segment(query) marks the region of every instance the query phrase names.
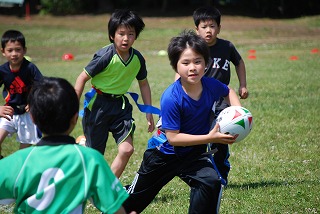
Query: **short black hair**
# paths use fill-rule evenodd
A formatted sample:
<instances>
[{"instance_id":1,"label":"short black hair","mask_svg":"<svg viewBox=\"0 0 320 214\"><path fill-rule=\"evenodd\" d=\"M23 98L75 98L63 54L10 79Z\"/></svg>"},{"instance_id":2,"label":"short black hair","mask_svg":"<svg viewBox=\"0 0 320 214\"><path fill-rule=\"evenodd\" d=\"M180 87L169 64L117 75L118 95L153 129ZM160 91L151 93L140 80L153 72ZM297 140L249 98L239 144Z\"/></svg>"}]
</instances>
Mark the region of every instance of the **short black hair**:
<instances>
[{"instance_id":1,"label":"short black hair","mask_svg":"<svg viewBox=\"0 0 320 214\"><path fill-rule=\"evenodd\" d=\"M34 122L42 133L49 135L63 134L68 130L70 126L70 122L72 118L79 110L79 100L75 91L74 87L66 80L62 78L54 77L44 77L42 80L35 82L32 88L28 97L28 101L30 112Z\"/></svg>"},{"instance_id":2,"label":"short black hair","mask_svg":"<svg viewBox=\"0 0 320 214\"><path fill-rule=\"evenodd\" d=\"M172 38L167 48L170 64L175 71L177 72L177 64L183 51L188 48L190 48L196 52L197 53L203 56L206 65L208 64L209 58L210 55L208 46L205 40L199 36L192 30L185 30L181 32L179 36L175 37Z\"/></svg>"},{"instance_id":3,"label":"short black hair","mask_svg":"<svg viewBox=\"0 0 320 214\"><path fill-rule=\"evenodd\" d=\"M200 7L193 12L193 18L195 26L198 27L200 22L200 21L215 20L218 26L219 25L220 25L221 19L221 15L220 11L217 8L213 7L207 6L205 7Z\"/></svg>"},{"instance_id":4,"label":"short black hair","mask_svg":"<svg viewBox=\"0 0 320 214\"><path fill-rule=\"evenodd\" d=\"M26 43L24 35L19 31L15 30L9 30L3 33L1 40L1 46L3 50L9 41L15 42L16 41L18 41L24 49L26 47Z\"/></svg>"},{"instance_id":5,"label":"short black hair","mask_svg":"<svg viewBox=\"0 0 320 214\"><path fill-rule=\"evenodd\" d=\"M126 9L119 9L112 13L112 14L110 19L108 23L108 29L109 39L112 44L114 40L110 37L115 37L115 33L117 29L120 25L123 25L127 27L132 27L135 29L136 35L136 40L143 29L144 29L145 25L143 21L136 12Z\"/></svg>"}]
</instances>

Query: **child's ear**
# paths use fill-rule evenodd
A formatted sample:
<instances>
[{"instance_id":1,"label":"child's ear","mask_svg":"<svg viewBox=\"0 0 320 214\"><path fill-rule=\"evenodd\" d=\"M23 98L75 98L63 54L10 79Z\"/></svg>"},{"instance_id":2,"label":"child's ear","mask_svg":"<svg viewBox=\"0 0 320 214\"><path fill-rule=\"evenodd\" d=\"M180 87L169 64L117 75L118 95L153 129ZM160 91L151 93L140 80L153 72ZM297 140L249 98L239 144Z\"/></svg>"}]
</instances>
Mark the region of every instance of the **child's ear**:
<instances>
[{"instance_id":1,"label":"child's ear","mask_svg":"<svg viewBox=\"0 0 320 214\"><path fill-rule=\"evenodd\" d=\"M72 132L77 123L78 118L78 114L80 113L76 112L74 116L71 118L69 128L67 132L65 133L70 134Z\"/></svg>"},{"instance_id":2,"label":"child's ear","mask_svg":"<svg viewBox=\"0 0 320 214\"><path fill-rule=\"evenodd\" d=\"M219 34L221 29L221 25L219 25L218 29L218 33L216 34Z\"/></svg>"},{"instance_id":3,"label":"child's ear","mask_svg":"<svg viewBox=\"0 0 320 214\"><path fill-rule=\"evenodd\" d=\"M199 29L196 25L195 27L195 31L198 36L199 34L198 29Z\"/></svg>"},{"instance_id":4,"label":"child's ear","mask_svg":"<svg viewBox=\"0 0 320 214\"><path fill-rule=\"evenodd\" d=\"M77 111L76 113L71 119L71 123L72 125L76 125L78 118L79 113Z\"/></svg>"}]
</instances>

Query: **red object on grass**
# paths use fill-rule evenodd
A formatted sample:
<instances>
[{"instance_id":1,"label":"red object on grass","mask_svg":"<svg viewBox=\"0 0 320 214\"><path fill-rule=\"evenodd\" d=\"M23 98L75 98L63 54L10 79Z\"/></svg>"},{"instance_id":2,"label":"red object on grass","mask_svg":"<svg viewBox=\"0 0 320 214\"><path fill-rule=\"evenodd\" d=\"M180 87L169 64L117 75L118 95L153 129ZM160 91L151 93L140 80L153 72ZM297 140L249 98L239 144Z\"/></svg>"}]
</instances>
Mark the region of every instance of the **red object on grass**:
<instances>
[{"instance_id":1,"label":"red object on grass","mask_svg":"<svg viewBox=\"0 0 320 214\"><path fill-rule=\"evenodd\" d=\"M292 56L291 55L290 60L298 60L298 57L296 56Z\"/></svg>"},{"instance_id":2,"label":"red object on grass","mask_svg":"<svg viewBox=\"0 0 320 214\"><path fill-rule=\"evenodd\" d=\"M67 54L63 54L62 59L62 60L66 61L70 61L74 59L74 56L70 53L65 53Z\"/></svg>"},{"instance_id":3,"label":"red object on grass","mask_svg":"<svg viewBox=\"0 0 320 214\"><path fill-rule=\"evenodd\" d=\"M319 49L315 48L311 50L312 51L310 52L314 54L319 52Z\"/></svg>"},{"instance_id":4,"label":"red object on grass","mask_svg":"<svg viewBox=\"0 0 320 214\"><path fill-rule=\"evenodd\" d=\"M248 58L249 59L255 60L256 58L256 56L254 55L249 55Z\"/></svg>"},{"instance_id":5,"label":"red object on grass","mask_svg":"<svg viewBox=\"0 0 320 214\"><path fill-rule=\"evenodd\" d=\"M256 52L256 50L252 49L250 50L249 51L250 54L255 54Z\"/></svg>"}]
</instances>

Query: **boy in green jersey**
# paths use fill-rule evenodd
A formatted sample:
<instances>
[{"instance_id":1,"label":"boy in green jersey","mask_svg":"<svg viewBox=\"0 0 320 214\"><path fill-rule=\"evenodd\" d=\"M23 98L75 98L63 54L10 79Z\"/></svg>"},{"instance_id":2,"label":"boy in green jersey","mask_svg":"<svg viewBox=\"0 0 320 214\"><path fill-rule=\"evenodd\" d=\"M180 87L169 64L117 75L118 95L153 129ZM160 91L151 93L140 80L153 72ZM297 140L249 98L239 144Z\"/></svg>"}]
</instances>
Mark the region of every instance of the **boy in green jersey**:
<instances>
[{"instance_id":1,"label":"boy in green jersey","mask_svg":"<svg viewBox=\"0 0 320 214\"><path fill-rule=\"evenodd\" d=\"M73 86L63 78L44 77L43 81L36 82L32 89L28 98L31 117L43 134L43 137L36 146L30 147L16 152L0 161L0 204L7 204L15 202L14 213L84 213L87 200L91 201L93 205L103 213L125 213L122 204L128 197L128 195L117 178L112 172L104 158L99 152L93 149L84 147L76 144L75 139L69 135L72 131L77 123L79 107L79 101Z\"/></svg>"},{"instance_id":2,"label":"boy in green jersey","mask_svg":"<svg viewBox=\"0 0 320 214\"><path fill-rule=\"evenodd\" d=\"M145 25L142 19L134 12L126 9L117 10L112 14L108 24L108 31L110 44L98 50L94 55L92 59L80 74L77 79L75 85L75 89L79 99L83 92L86 82L90 80L92 87L97 92L90 101L84 110L84 114L82 122L84 134L86 138L86 146L93 148L104 154L110 132L118 145L118 153L112 163L111 168L115 175L119 178L123 172L128 162L134 151L133 138L135 127L134 119L132 115L133 108L128 99L125 95L134 80L138 81L142 99L145 105L152 105L151 92L147 77L147 72L145 60L141 53L132 47ZM146 113L149 133L154 130L154 121L151 113Z\"/></svg>"}]
</instances>

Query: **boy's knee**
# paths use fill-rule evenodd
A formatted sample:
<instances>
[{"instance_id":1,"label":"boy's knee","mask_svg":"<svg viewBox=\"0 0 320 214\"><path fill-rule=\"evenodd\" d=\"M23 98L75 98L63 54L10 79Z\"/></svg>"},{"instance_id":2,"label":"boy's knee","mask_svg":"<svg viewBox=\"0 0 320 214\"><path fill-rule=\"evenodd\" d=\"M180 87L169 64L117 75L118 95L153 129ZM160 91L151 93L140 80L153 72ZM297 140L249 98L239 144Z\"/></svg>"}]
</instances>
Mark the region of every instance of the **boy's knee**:
<instances>
[{"instance_id":1,"label":"boy's knee","mask_svg":"<svg viewBox=\"0 0 320 214\"><path fill-rule=\"evenodd\" d=\"M119 154L123 155L121 156L131 157L134 152L134 148L133 145L129 144L121 144L119 147Z\"/></svg>"}]
</instances>

